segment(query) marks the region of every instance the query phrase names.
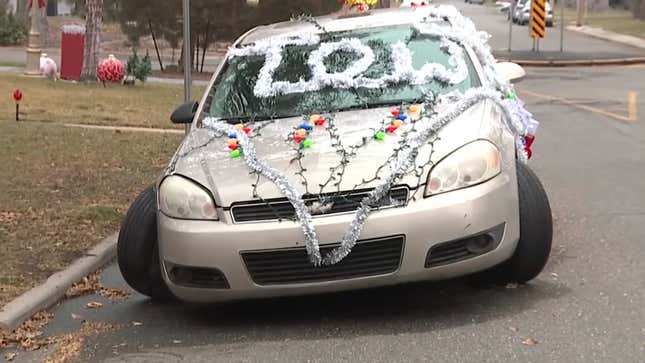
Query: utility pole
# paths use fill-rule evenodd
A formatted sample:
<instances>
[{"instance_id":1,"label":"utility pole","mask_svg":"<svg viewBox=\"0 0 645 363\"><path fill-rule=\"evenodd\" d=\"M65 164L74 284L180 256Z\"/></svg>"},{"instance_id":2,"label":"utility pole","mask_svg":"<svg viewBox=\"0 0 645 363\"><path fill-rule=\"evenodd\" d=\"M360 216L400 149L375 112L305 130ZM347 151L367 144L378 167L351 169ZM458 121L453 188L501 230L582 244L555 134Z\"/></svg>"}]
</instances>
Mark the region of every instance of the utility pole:
<instances>
[{"instance_id":1,"label":"utility pole","mask_svg":"<svg viewBox=\"0 0 645 363\"><path fill-rule=\"evenodd\" d=\"M582 24L582 20L583 6L582 2L587 0L577 0L576 4L577 8L577 15L576 22L576 26L580 27Z\"/></svg>"},{"instance_id":2,"label":"utility pole","mask_svg":"<svg viewBox=\"0 0 645 363\"><path fill-rule=\"evenodd\" d=\"M509 9L509 30L508 43L509 61L511 60L512 44L512 33L513 15L515 11L517 0L512 0Z\"/></svg>"},{"instance_id":3,"label":"utility pole","mask_svg":"<svg viewBox=\"0 0 645 363\"><path fill-rule=\"evenodd\" d=\"M560 3L560 52L564 52L564 0L558 0Z\"/></svg>"},{"instance_id":4,"label":"utility pole","mask_svg":"<svg viewBox=\"0 0 645 363\"><path fill-rule=\"evenodd\" d=\"M190 13L189 0L183 0L183 33L184 55L184 102L186 103L190 102L192 98L191 94L192 80L191 38L190 33ZM187 135L190 130L190 125L186 123L185 131Z\"/></svg>"}]
</instances>

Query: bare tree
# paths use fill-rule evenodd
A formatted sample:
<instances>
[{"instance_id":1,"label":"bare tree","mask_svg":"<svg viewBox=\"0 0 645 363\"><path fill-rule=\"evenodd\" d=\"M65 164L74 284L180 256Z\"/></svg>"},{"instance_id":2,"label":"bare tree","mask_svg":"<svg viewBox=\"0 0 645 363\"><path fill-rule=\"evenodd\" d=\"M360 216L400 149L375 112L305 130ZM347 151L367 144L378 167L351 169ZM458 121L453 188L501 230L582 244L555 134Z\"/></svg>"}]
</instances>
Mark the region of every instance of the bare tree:
<instances>
[{"instance_id":1,"label":"bare tree","mask_svg":"<svg viewBox=\"0 0 645 363\"><path fill-rule=\"evenodd\" d=\"M97 77L97 68L99 59L101 29L103 18L103 0L85 0L86 30L83 68L81 78L86 81L95 81Z\"/></svg>"},{"instance_id":2,"label":"bare tree","mask_svg":"<svg viewBox=\"0 0 645 363\"><path fill-rule=\"evenodd\" d=\"M638 19L645 20L645 0L632 0L632 4L631 6L634 17Z\"/></svg>"}]
</instances>

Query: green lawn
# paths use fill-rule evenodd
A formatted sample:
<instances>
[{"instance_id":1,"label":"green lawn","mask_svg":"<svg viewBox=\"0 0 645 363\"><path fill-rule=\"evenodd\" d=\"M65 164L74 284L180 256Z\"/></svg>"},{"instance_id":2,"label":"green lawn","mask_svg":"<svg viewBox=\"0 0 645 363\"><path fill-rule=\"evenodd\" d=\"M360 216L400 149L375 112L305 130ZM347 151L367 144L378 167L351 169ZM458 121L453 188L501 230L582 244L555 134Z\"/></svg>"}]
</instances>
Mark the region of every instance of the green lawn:
<instances>
[{"instance_id":1,"label":"green lawn","mask_svg":"<svg viewBox=\"0 0 645 363\"><path fill-rule=\"evenodd\" d=\"M583 25L587 25L601 28L618 33L639 37L645 39L645 22L634 18L631 12L621 9L610 9L600 12L588 12L586 18L584 18ZM576 19L576 13L575 9L565 9L565 24L575 23ZM560 19L559 6L556 6L554 10L554 16L557 22Z\"/></svg>"},{"instance_id":2,"label":"green lawn","mask_svg":"<svg viewBox=\"0 0 645 363\"><path fill-rule=\"evenodd\" d=\"M121 218L137 194L156 179L181 140L181 135L146 133L129 133L71 128L53 124L21 123L0 120L0 142L3 150L0 154L0 164L5 172L0 181L0 257L3 267L0 271L0 307L27 289L43 281L54 272L60 270L104 237L118 230ZM82 86L58 84L47 87L79 90ZM92 119L83 120L75 118L76 122L83 121L92 123ZM143 106L138 115L144 114ZM155 109L144 107L150 112Z\"/></svg>"},{"instance_id":3,"label":"green lawn","mask_svg":"<svg viewBox=\"0 0 645 363\"><path fill-rule=\"evenodd\" d=\"M0 66L3 67L24 67L25 65L25 64L21 62L17 62L1 61L0 59Z\"/></svg>"}]
</instances>

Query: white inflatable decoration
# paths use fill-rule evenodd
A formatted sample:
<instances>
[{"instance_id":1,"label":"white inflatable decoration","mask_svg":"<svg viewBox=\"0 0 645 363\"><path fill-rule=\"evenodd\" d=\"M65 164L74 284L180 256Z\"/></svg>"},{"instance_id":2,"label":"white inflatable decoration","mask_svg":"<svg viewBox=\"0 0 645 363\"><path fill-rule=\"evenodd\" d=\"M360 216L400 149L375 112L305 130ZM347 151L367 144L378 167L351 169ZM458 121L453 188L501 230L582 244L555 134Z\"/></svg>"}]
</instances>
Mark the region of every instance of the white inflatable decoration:
<instances>
[{"instance_id":1,"label":"white inflatable decoration","mask_svg":"<svg viewBox=\"0 0 645 363\"><path fill-rule=\"evenodd\" d=\"M273 168L257 154L251 138L244 131L216 118L205 118L202 124L217 137L235 136L239 142L242 158L252 172L269 180L278 188L294 207L296 216L302 227L306 248L312 263L317 266L337 264L349 254L359 238L366 221L372 211L388 196L391 189L403 176L414 170L419 149L430 142L442 128L476 104L488 99L498 105L502 111L504 124L517 138L517 158L524 163L527 159L525 140L533 136L538 124L516 97L511 85L496 73L494 67L495 61L487 44L488 34L476 30L472 21L463 17L453 6L439 6L431 9L429 18L413 27L417 32L425 36L436 37L449 57L449 67L436 63L428 63L418 70L412 68L410 51L402 42L391 45L394 72L379 79L369 79L361 75L374 61L373 51L355 39L349 38L327 43L320 41L320 36L313 34L304 34L294 38L275 38L257 42L253 45L230 50L229 57L239 57L253 55L265 55L265 61L254 89L256 97L270 97L282 94L300 93L319 90L327 86L339 88L380 88L392 83L404 81L416 84L425 84L436 81L454 85L462 82L469 75L464 59L462 47L467 46L473 50L482 66L489 82L484 86L470 89L463 93L453 92L435 98L428 94L429 102L422 106L419 119L401 137L400 147L386 160L378 175L379 184L363 199L341 241L341 245L324 256L320 253L319 242L311 213L303 200L302 193L283 171ZM313 75L311 80L295 82L275 81L272 76L282 60L282 50L289 44L304 45L318 45L318 49L312 52L308 61ZM342 73L329 74L322 61L326 56L339 49L352 51L359 55L359 59ZM439 114L433 113L435 109L444 110ZM241 162L234 158L231 162ZM445 25L446 19L451 25Z\"/></svg>"},{"instance_id":2,"label":"white inflatable decoration","mask_svg":"<svg viewBox=\"0 0 645 363\"><path fill-rule=\"evenodd\" d=\"M51 58L45 53L42 53L40 59L40 71L41 75L54 80L58 80L58 67L55 61Z\"/></svg>"}]
</instances>

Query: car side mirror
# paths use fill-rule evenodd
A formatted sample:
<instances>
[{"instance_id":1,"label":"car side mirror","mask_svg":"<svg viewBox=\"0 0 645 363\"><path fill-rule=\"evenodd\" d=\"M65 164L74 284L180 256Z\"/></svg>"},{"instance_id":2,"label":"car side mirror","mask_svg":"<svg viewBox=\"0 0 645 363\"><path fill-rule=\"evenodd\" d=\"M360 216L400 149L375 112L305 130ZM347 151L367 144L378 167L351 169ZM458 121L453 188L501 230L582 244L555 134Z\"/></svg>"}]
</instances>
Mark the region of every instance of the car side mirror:
<instances>
[{"instance_id":1,"label":"car side mirror","mask_svg":"<svg viewBox=\"0 0 645 363\"><path fill-rule=\"evenodd\" d=\"M196 113L199 106L197 102L189 102L180 106L172 113L170 118L173 123L178 124L190 124L192 123Z\"/></svg>"},{"instance_id":2,"label":"car side mirror","mask_svg":"<svg viewBox=\"0 0 645 363\"><path fill-rule=\"evenodd\" d=\"M509 62L500 62L495 64L495 68L497 72L509 82L511 83L515 83L519 82L525 78L526 74L525 70L519 65L515 63Z\"/></svg>"}]
</instances>

